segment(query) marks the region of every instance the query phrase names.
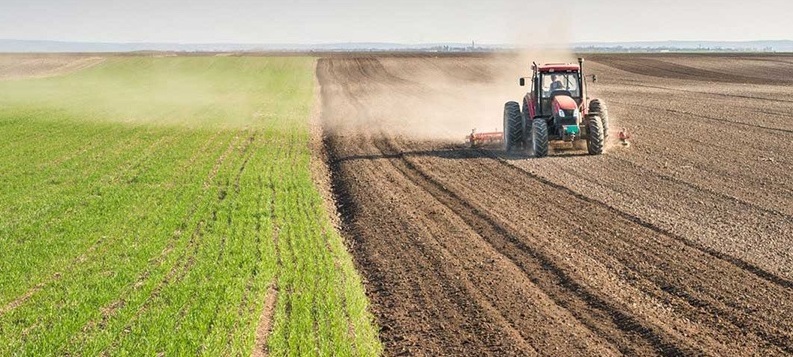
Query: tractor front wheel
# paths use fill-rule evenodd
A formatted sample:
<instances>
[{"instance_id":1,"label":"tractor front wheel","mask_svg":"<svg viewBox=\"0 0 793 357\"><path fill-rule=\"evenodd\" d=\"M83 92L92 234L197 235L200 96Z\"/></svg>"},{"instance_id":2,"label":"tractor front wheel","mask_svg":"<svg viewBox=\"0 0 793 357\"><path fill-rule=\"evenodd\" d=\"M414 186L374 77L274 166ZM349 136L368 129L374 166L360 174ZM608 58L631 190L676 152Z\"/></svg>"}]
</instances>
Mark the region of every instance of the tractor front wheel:
<instances>
[{"instance_id":1,"label":"tractor front wheel","mask_svg":"<svg viewBox=\"0 0 793 357\"><path fill-rule=\"evenodd\" d=\"M588 153L591 155L599 155L603 153L605 144L604 130L601 118L598 116L593 116L589 118L587 127L588 131L587 145Z\"/></svg>"},{"instance_id":2,"label":"tractor front wheel","mask_svg":"<svg viewBox=\"0 0 793 357\"><path fill-rule=\"evenodd\" d=\"M520 106L517 102L512 101L505 103L504 112L504 145L507 152L511 151L516 146L522 142L523 134L523 129L522 116Z\"/></svg>"},{"instance_id":3,"label":"tractor front wheel","mask_svg":"<svg viewBox=\"0 0 793 357\"><path fill-rule=\"evenodd\" d=\"M531 139L534 156L538 158L547 156L549 147L547 122L542 118L536 118L532 120L531 129L532 127Z\"/></svg>"}]
</instances>

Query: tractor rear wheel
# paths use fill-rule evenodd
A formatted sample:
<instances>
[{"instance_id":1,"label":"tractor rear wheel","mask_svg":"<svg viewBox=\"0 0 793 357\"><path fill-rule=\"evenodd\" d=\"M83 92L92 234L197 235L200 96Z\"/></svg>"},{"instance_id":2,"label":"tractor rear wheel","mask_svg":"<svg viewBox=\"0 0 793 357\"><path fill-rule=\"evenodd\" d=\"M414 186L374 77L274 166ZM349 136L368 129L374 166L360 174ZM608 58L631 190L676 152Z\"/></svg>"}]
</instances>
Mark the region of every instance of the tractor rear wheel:
<instances>
[{"instance_id":1,"label":"tractor rear wheel","mask_svg":"<svg viewBox=\"0 0 793 357\"><path fill-rule=\"evenodd\" d=\"M548 155L548 147L549 147L547 122L542 118L536 118L532 120L532 124L531 126L532 130L531 135L532 149L535 157L544 157Z\"/></svg>"},{"instance_id":2,"label":"tractor rear wheel","mask_svg":"<svg viewBox=\"0 0 793 357\"><path fill-rule=\"evenodd\" d=\"M609 127L609 122L608 111L607 107L605 103L599 99L593 99L589 105L589 113L594 115L598 115L601 119L603 130L604 138L608 139L609 135L608 131Z\"/></svg>"},{"instance_id":3,"label":"tractor rear wheel","mask_svg":"<svg viewBox=\"0 0 793 357\"><path fill-rule=\"evenodd\" d=\"M590 117L587 126L588 132L587 145L588 153L591 155L599 155L603 153L605 144L604 131L601 118L595 115Z\"/></svg>"},{"instance_id":4,"label":"tractor rear wheel","mask_svg":"<svg viewBox=\"0 0 793 357\"><path fill-rule=\"evenodd\" d=\"M504 144L506 151L510 151L521 143L523 138L523 129L522 116L520 106L517 102L511 101L505 104L504 111Z\"/></svg>"}]
</instances>

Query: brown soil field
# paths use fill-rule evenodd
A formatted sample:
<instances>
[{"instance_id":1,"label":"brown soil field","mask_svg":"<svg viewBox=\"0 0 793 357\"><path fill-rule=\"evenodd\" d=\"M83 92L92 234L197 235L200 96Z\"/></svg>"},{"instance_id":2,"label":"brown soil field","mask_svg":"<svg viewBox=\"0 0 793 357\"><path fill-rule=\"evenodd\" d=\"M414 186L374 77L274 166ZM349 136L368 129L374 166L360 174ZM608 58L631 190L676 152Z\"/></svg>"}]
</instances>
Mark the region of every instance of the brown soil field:
<instances>
[{"instance_id":1,"label":"brown soil field","mask_svg":"<svg viewBox=\"0 0 793 357\"><path fill-rule=\"evenodd\" d=\"M100 57L88 55L54 54L0 54L0 80L10 80L32 78L43 78L63 75L84 69L102 62L104 59Z\"/></svg>"},{"instance_id":2,"label":"brown soil field","mask_svg":"<svg viewBox=\"0 0 793 357\"><path fill-rule=\"evenodd\" d=\"M501 149L467 149L463 139L476 124L482 131L500 127L503 102L521 98L517 78L527 72L514 72L516 58L414 56L332 56L319 60L317 74L322 87L324 142L343 231L365 281L388 355L520 355L572 356L583 355L793 355L793 158L793 56L592 55L586 63L587 71L599 75L591 94L608 102L614 135L623 126L633 135L631 147L613 145L603 156L588 156L579 151L560 150L545 158L505 154Z\"/></svg>"}]
</instances>

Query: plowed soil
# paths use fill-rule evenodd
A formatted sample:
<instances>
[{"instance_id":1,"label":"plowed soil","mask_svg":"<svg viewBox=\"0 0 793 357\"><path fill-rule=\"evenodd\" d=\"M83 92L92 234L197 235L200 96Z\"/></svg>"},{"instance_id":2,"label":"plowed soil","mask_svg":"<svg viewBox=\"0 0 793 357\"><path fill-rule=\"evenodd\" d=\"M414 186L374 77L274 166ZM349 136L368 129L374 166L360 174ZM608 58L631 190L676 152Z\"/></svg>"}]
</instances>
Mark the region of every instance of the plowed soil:
<instances>
[{"instance_id":1,"label":"plowed soil","mask_svg":"<svg viewBox=\"0 0 793 357\"><path fill-rule=\"evenodd\" d=\"M349 244L365 280L388 355L551 355L793 355L793 123L793 88L790 83L791 57L656 56L652 57L599 55L587 62L589 72L599 75L592 94L608 102L614 132L626 126L633 137L631 147L614 146L602 157L560 150L541 160L525 155L507 155L499 149L467 149L461 142L470 129L465 113L491 112L485 122L500 128L503 102L520 98L498 88L516 88L513 77L507 84L499 74L509 58L467 57L331 57L319 60L318 75L322 88L325 147L330 161L335 195ZM426 122L454 123L458 116L461 124L439 128Z\"/></svg>"}]
</instances>

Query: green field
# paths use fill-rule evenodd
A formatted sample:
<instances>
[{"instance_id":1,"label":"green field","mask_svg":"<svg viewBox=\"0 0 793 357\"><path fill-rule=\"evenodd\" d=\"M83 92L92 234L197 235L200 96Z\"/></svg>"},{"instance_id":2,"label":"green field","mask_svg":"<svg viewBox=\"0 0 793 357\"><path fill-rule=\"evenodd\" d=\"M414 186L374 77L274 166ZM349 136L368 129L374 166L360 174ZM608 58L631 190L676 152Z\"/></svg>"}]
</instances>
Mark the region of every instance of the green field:
<instances>
[{"instance_id":1,"label":"green field","mask_svg":"<svg viewBox=\"0 0 793 357\"><path fill-rule=\"evenodd\" d=\"M0 300L0 355L250 355L255 347L260 322L273 321L266 341L270 355L377 355L381 350L361 283L342 241L330 223L310 173L309 118L314 98L314 58L194 57L158 58L111 58L95 67L61 77L0 82ZM273 316L263 315L267 294L277 294Z\"/></svg>"}]
</instances>

